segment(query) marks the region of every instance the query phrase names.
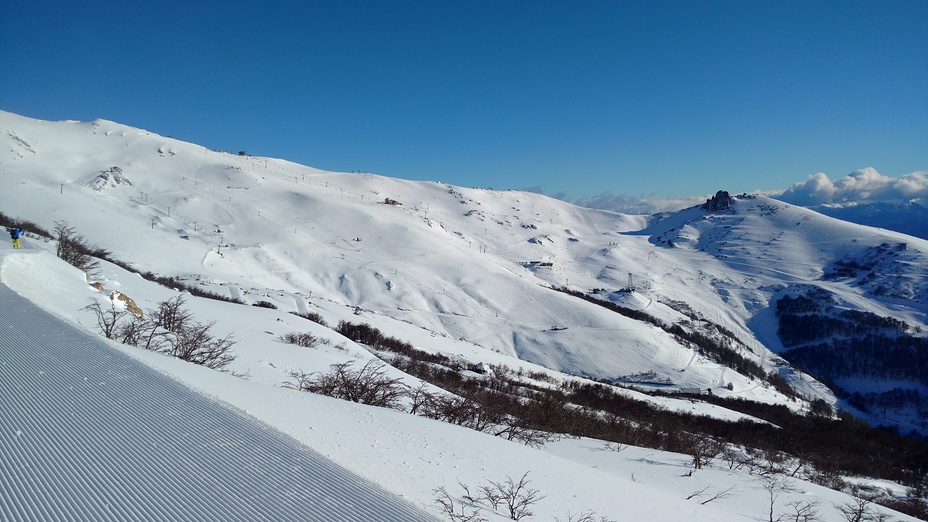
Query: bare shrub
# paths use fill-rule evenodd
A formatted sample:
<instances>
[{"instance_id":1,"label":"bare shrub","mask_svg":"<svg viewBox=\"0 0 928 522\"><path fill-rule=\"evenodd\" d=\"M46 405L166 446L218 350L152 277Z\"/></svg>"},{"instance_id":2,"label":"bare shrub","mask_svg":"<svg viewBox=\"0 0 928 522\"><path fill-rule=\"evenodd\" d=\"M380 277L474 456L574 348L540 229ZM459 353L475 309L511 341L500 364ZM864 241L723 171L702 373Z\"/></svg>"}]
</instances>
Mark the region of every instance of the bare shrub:
<instances>
[{"instance_id":1,"label":"bare shrub","mask_svg":"<svg viewBox=\"0 0 928 522\"><path fill-rule=\"evenodd\" d=\"M117 310L114 303L111 304L108 310L104 310L99 301L95 299L91 299L91 303L82 309L94 312L97 322L102 334L108 339L112 339L117 335L118 327L118 323L122 318L126 316L128 312L124 310Z\"/></svg>"},{"instance_id":2,"label":"bare shrub","mask_svg":"<svg viewBox=\"0 0 928 522\"><path fill-rule=\"evenodd\" d=\"M54 236L57 241L56 255L61 259L84 272L89 276L94 277L99 276L100 265L98 260L94 258L91 254L96 250L90 246L82 235L77 234L74 228L69 226L63 221L55 221Z\"/></svg>"},{"instance_id":3,"label":"bare shrub","mask_svg":"<svg viewBox=\"0 0 928 522\"><path fill-rule=\"evenodd\" d=\"M232 340L230 335L220 339L214 337L211 332L211 328L215 323L202 324L196 323L166 338L169 348L165 353L183 360L214 369L222 369L236 358L228 352L236 342Z\"/></svg>"},{"instance_id":4,"label":"bare shrub","mask_svg":"<svg viewBox=\"0 0 928 522\"><path fill-rule=\"evenodd\" d=\"M528 472L526 472L518 482L507 476L506 483L490 482L495 491L501 498L508 512L510 518L517 521L525 518L534 516L533 505L545 497L537 490L528 488Z\"/></svg>"},{"instance_id":5,"label":"bare shrub","mask_svg":"<svg viewBox=\"0 0 928 522\"><path fill-rule=\"evenodd\" d=\"M713 493L707 492L712 485L708 485L700 490L694 492L685 498L685 500L697 499L702 506L716 500L728 497L730 493L734 488L734 486Z\"/></svg>"},{"instance_id":6,"label":"bare shrub","mask_svg":"<svg viewBox=\"0 0 928 522\"><path fill-rule=\"evenodd\" d=\"M289 312L292 314L312 321L323 326L328 326L327 322L324 319L321 315L316 312L309 311L311 312Z\"/></svg>"},{"instance_id":7,"label":"bare shrub","mask_svg":"<svg viewBox=\"0 0 928 522\"><path fill-rule=\"evenodd\" d=\"M385 365L376 359L370 359L360 370L353 370L353 361L331 365L331 371L325 374L297 372L291 372L290 377L296 379L296 383L290 383L302 391L307 391L370 405L400 410L402 400L407 394L408 387L402 383L402 379L388 377L384 369Z\"/></svg>"},{"instance_id":8,"label":"bare shrub","mask_svg":"<svg viewBox=\"0 0 928 522\"><path fill-rule=\"evenodd\" d=\"M283 335L281 338L284 342L298 346L310 348L323 344L323 340L309 333L292 332Z\"/></svg>"},{"instance_id":9,"label":"bare shrub","mask_svg":"<svg viewBox=\"0 0 928 522\"><path fill-rule=\"evenodd\" d=\"M158 309L148 311L147 319L140 318L114 308L106 312L96 300L84 308L95 312L101 332L108 338L119 340L126 344L164 353L180 359L213 369L223 369L235 359L230 350L235 343L230 336L216 339L211 330L215 323L206 324L194 322L191 313L183 307L184 299L180 296L159 303ZM120 321L128 315L132 318L128 321Z\"/></svg>"},{"instance_id":10,"label":"bare shrub","mask_svg":"<svg viewBox=\"0 0 928 522\"><path fill-rule=\"evenodd\" d=\"M567 511L567 519L563 522L615 522L605 516L597 517L594 511L587 511L576 514ZM561 522L561 518L555 517L555 522Z\"/></svg>"},{"instance_id":11,"label":"bare shrub","mask_svg":"<svg viewBox=\"0 0 928 522\"><path fill-rule=\"evenodd\" d=\"M544 447L546 443L560 440L560 435L546 431L534 429L524 426L515 419L510 419L507 424L494 430L493 434L507 440L519 442L527 446L538 448Z\"/></svg>"},{"instance_id":12,"label":"bare shrub","mask_svg":"<svg viewBox=\"0 0 928 522\"><path fill-rule=\"evenodd\" d=\"M821 519L817 513L818 501L811 500L809 501L795 501L788 504L793 511L778 518L777 521L796 522L819 522Z\"/></svg>"},{"instance_id":13,"label":"bare shrub","mask_svg":"<svg viewBox=\"0 0 928 522\"><path fill-rule=\"evenodd\" d=\"M454 520L470 521L487 520L482 518L453 518L463 516L478 517L480 508L495 512L516 521L532 517L536 514L532 511L534 505L545 497L536 490L528 487L529 482L528 477L529 472L527 472L516 482L509 476L505 482L490 482L477 488L479 493L473 494L468 486L458 481L458 485L465 491L459 503L461 515L454 508L454 500L444 487L434 490L440 495L435 501L442 505L446 513ZM470 515L464 515L465 503L475 510ZM499 511L502 506L504 510L501 514Z\"/></svg>"},{"instance_id":14,"label":"bare shrub","mask_svg":"<svg viewBox=\"0 0 928 522\"><path fill-rule=\"evenodd\" d=\"M470 512L467 511L468 507L464 501L457 501L450 495L444 487L440 487L434 491L436 494L435 502L439 504L442 508L443 513L453 522L488 522L488 519L484 518L479 515L479 509L472 507Z\"/></svg>"},{"instance_id":15,"label":"bare shrub","mask_svg":"<svg viewBox=\"0 0 928 522\"><path fill-rule=\"evenodd\" d=\"M686 451L693 459L693 463L694 469L701 469L710 463L722 454L724 448L724 444L705 434L697 434L693 435L688 435L683 438L683 442Z\"/></svg>"},{"instance_id":16,"label":"bare shrub","mask_svg":"<svg viewBox=\"0 0 928 522\"><path fill-rule=\"evenodd\" d=\"M853 502L834 506L841 514L847 522L886 522L891 519L885 514L871 509L871 501L860 497L854 497Z\"/></svg>"},{"instance_id":17,"label":"bare shrub","mask_svg":"<svg viewBox=\"0 0 928 522\"><path fill-rule=\"evenodd\" d=\"M175 297L161 302L156 310L150 311L148 315L155 326L169 333L177 333L187 328L192 321L192 313L182 307L185 303L183 296L179 295Z\"/></svg>"}]
</instances>

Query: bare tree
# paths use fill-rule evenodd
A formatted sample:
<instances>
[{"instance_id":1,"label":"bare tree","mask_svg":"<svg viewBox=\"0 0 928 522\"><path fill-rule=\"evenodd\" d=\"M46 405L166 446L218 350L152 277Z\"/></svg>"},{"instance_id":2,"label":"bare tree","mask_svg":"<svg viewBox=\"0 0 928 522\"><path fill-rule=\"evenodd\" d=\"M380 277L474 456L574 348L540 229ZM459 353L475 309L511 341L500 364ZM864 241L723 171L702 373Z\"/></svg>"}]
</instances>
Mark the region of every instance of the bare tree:
<instances>
[{"instance_id":1,"label":"bare tree","mask_svg":"<svg viewBox=\"0 0 928 522\"><path fill-rule=\"evenodd\" d=\"M768 522L776 522L781 521L782 517L774 519L776 501L781 493L791 491L792 488L787 483L784 476L775 474L765 477L764 483L764 487L768 494L769 503L768 518Z\"/></svg>"},{"instance_id":2,"label":"bare tree","mask_svg":"<svg viewBox=\"0 0 928 522\"><path fill-rule=\"evenodd\" d=\"M129 343L146 349L158 351L172 351L171 337L176 336L190 327L193 322L192 313L182 307L185 303L183 296L179 295L173 298L160 302L157 309L148 311L149 320L137 326L138 331L127 337L134 339L136 343Z\"/></svg>"},{"instance_id":3,"label":"bare tree","mask_svg":"<svg viewBox=\"0 0 928 522\"><path fill-rule=\"evenodd\" d=\"M559 440L559 435L554 433L539 430L526 427L517 419L509 418L503 426L499 427L492 433L507 440L519 442L527 446L538 448L544 447L546 443Z\"/></svg>"},{"instance_id":4,"label":"bare tree","mask_svg":"<svg viewBox=\"0 0 928 522\"><path fill-rule=\"evenodd\" d=\"M429 392L427 383L423 381L415 388L408 391L408 396L410 400L410 408L409 413L415 415L417 414L430 404L435 401L435 395Z\"/></svg>"},{"instance_id":5,"label":"bare tree","mask_svg":"<svg viewBox=\"0 0 928 522\"><path fill-rule=\"evenodd\" d=\"M137 347L141 339L145 334L150 325L147 319L132 314L128 314L129 320L120 324L115 333L114 338L122 343Z\"/></svg>"}]
</instances>

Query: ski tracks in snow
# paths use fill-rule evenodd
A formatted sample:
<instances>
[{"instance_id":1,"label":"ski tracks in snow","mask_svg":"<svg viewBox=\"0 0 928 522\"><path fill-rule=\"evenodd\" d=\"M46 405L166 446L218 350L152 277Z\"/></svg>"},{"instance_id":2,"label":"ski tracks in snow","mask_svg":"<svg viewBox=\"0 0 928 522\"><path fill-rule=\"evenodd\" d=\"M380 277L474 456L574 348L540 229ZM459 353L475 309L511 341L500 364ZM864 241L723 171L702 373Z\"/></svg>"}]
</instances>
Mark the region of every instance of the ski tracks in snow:
<instances>
[{"instance_id":1,"label":"ski tracks in snow","mask_svg":"<svg viewBox=\"0 0 928 522\"><path fill-rule=\"evenodd\" d=\"M436 520L432 515L340 467L319 454L237 410L199 394L108 345L106 341L79 330L41 310L0 283L0 445L0 519L12 521L41 520L149 520L172 521L286 520L329 521Z\"/></svg>"}]
</instances>

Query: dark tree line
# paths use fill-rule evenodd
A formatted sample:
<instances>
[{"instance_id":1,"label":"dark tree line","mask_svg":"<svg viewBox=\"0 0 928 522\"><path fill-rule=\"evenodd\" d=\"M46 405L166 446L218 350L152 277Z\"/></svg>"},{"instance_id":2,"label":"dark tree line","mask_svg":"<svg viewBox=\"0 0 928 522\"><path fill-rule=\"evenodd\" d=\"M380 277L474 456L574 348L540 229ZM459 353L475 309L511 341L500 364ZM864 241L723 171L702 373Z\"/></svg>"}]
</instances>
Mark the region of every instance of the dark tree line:
<instances>
[{"instance_id":1,"label":"dark tree line","mask_svg":"<svg viewBox=\"0 0 928 522\"><path fill-rule=\"evenodd\" d=\"M642 311L635 310L576 291L563 287L559 287L554 290L579 298L630 318L653 325L672 335L682 343L688 343L696 347L701 354L720 364L727 366L742 374L768 382L778 391L789 397L797 397L797 393L792 388L779 374L766 372L760 365L740 354L727 343L723 341L695 331L689 331L678 324L668 325L662 321ZM734 339L734 335L729 331L718 325L712 325L726 339Z\"/></svg>"},{"instance_id":2,"label":"dark tree line","mask_svg":"<svg viewBox=\"0 0 928 522\"><path fill-rule=\"evenodd\" d=\"M791 349L782 354L788 361L825 380L832 381L847 377L860 377L868 379L890 379L910 381L928 385L928 339L909 337L899 337L893 338L880 335L868 335L846 339L834 339L830 341Z\"/></svg>"},{"instance_id":3,"label":"dark tree line","mask_svg":"<svg viewBox=\"0 0 928 522\"><path fill-rule=\"evenodd\" d=\"M928 386L928 339L909 334L910 325L893 317L883 317L868 311L838 309L828 293L821 289L815 289L795 297L786 296L777 301L778 334L784 345L790 349L780 354L790 362L817 378L860 410L878 414L888 409L913 408L920 416L925 417L925 399L919 391L899 389L883 393L863 394L842 388L837 383L846 378L860 378L872 380L898 380Z\"/></svg>"},{"instance_id":4,"label":"dark tree line","mask_svg":"<svg viewBox=\"0 0 928 522\"><path fill-rule=\"evenodd\" d=\"M624 395L618 387L606 383L571 381L552 387L550 383L536 384L523 378L524 372L495 366L493 378L469 378L459 362L442 355L419 350L408 343L385 335L375 327L342 321L336 330L353 334L349 338L366 340L365 344L393 355L388 361L395 367L456 395L435 403L413 399L413 412L506 437L515 434L549 433L588 437L620 444L627 444L698 455L701 460L707 458L706 443L720 447L726 444L742 446L763 454L766 462L791 460L815 469L813 480L832 485L841 473L884 477L912 486L928 481L928 442L873 428L849 415L834 419L827 405L813 410L819 414L799 415L783 405L768 405L746 400L704 396L700 399L765 420L770 424L745 421L733 422L668 410ZM544 438L529 439L539 444Z\"/></svg>"},{"instance_id":5,"label":"dark tree line","mask_svg":"<svg viewBox=\"0 0 928 522\"><path fill-rule=\"evenodd\" d=\"M779 321L778 334L785 347L795 347L831 338L844 338L851 339L872 336L876 334L888 337L904 336L910 326L903 321L890 317L882 317L870 312L855 310L838 310L832 305L824 303L818 298L803 296L792 297L784 296L776 303L776 313Z\"/></svg>"}]
</instances>

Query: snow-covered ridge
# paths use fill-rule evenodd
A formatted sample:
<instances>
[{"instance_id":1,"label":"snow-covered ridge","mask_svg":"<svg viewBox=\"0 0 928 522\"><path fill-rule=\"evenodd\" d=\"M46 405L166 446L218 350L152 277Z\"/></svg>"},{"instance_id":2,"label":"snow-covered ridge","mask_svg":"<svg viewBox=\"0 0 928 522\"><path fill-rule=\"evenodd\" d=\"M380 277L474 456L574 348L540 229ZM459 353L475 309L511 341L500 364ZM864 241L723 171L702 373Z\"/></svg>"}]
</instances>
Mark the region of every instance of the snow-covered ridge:
<instances>
[{"instance_id":1,"label":"snow-covered ridge","mask_svg":"<svg viewBox=\"0 0 928 522\"><path fill-rule=\"evenodd\" d=\"M826 218L811 211L760 196L736 197L730 210L709 211L696 207L669 215L631 216L582 208L536 194L463 188L435 182L413 182L367 174L326 172L280 160L219 152L110 122L42 122L2 112L3 144L4 213L49 227L57 220L65 220L93 242L140 269L199 282L208 289L251 302L263 299L300 312L309 297L370 311L372 323L391 333L398 321L415 325L431 336L440 336L561 371L598 378L616 378L650 371L674 388L698 388L768 402L787 400L774 390L704 358L663 331L548 289L559 285L586 292L595 288L613 292L633 283L636 307L672 323L689 319L682 308L734 335L747 356L768 370L779 372L808 398L835 399L810 377L792 372L782 359L770 303L785 286L803 283L823 285L861 306L921 326L927 321L923 302L927 246L923 240ZM861 287L822 277L835 264L886 243L905 243L911 300L876 293L879 281ZM101 184L101 173L120 173L118 184L111 175Z\"/></svg>"},{"instance_id":2,"label":"snow-covered ridge","mask_svg":"<svg viewBox=\"0 0 928 522\"><path fill-rule=\"evenodd\" d=\"M220 334L233 333L238 342L233 370L247 379L212 372L151 353L115 346L208 395L228 401L362 475L436 512L433 489L441 485L456 493L458 482L473 486L526 474L546 497L539 505L539 520L565 519L589 511L613 519L662 520L766 518L770 495L759 478L721 465L690 474L690 457L628 447L619 453L591 440L563 440L538 450L402 413L367 408L283 388L289 370L325 370L328 364L372 355L331 330L286 313L291 310L320 312L331 325L341 320L364 321L423 349L544 373L546 367L615 378L645 375L674 387L712 388L715 393L802 407L763 385L706 359L658 329L551 290L547 286L605 290L609 298L669 323L718 324L744 343L743 352L771 370L779 368L809 397L831 397L815 380L790 373L764 339L777 336L770 301L796 280L838 289L851 301L924 322L924 310L903 300L872 299L864 289L819 279L807 265L784 279L783 258L754 256L768 251L746 240L739 258L722 258L716 251L730 247L729 220L744 218L741 230L764 241L779 232L759 215L771 204L781 216L795 208L760 198L736 198L742 209L716 213L694 210L650 219L579 208L541 196L393 180L367 174L327 173L281 161L220 153L108 122L37 122L1 114L13 154L0 157L0 177L12 189L1 194L3 212L50 228L54 220L65 219L93 242L139 268L174 276L248 302L274 302L278 310L191 299L190 305L199 320L216 321ZM24 250L0 258L0 280L60 316L94 331L92 316L79 309L98 296L75 270L59 262L39 238L24 239ZM103 287L129 295L145 309L176 294L112 265L104 264ZM846 496L797 480L788 481L796 490L778 492L776 513L789 512L788 503L820 498L823 521L843 520L834 505L850 501ZM279 342L281 334L306 330L332 343L309 351ZM700 402L660 399L665 406L734 420L741 416ZM96 191L85 184L115 166L131 181ZM857 240L874 247L898 237L863 228ZM665 246L655 237L680 231L693 242ZM829 242L823 241L802 254L811 259L828 254ZM778 245L780 257L795 255L790 248ZM924 246L910 241L908 251L925 252ZM635 292L615 292L631 283ZM701 504L732 486L728 494Z\"/></svg>"}]
</instances>

